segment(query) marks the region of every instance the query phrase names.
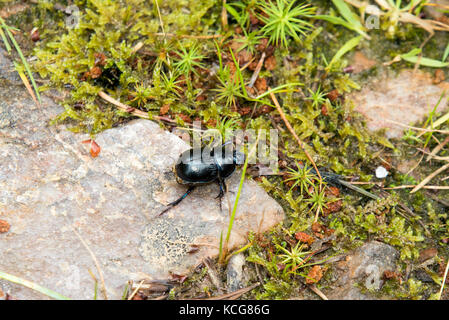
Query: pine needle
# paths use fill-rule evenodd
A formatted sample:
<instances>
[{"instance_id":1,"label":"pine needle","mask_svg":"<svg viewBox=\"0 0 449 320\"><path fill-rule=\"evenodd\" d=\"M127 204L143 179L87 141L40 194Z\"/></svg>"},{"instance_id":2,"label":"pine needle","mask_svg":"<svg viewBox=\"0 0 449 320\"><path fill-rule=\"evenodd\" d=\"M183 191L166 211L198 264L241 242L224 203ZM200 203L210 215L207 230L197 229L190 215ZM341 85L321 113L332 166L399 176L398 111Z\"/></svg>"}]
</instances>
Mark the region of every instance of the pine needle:
<instances>
[{"instance_id":1,"label":"pine needle","mask_svg":"<svg viewBox=\"0 0 449 320\"><path fill-rule=\"evenodd\" d=\"M0 17L1 28L5 30L6 34L16 50L24 66L35 92L35 94L39 103L42 103L39 92L38 87L35 81L32 73L27 61L24 56L19 46L10 30L10 27L6 25L5 21ZM9 51L8 48L9 45L6 37L2 29L2 33L1 36L5 44L5 46L9 53L11 49L11 47L9 47Z\"/></svg>"}]
</instances>

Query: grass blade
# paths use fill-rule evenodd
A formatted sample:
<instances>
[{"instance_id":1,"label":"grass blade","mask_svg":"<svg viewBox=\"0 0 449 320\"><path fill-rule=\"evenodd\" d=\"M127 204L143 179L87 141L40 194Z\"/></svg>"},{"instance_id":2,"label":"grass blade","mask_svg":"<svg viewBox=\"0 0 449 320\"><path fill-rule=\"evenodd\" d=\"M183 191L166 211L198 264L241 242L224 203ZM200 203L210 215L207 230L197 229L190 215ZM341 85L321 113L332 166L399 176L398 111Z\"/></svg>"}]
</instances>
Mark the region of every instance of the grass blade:
<instances>
[{"instance_id":1,"label":"grass blade","mask_svg":"<svg viewBox=\"0 0 449 320\"><path fill-rule=\"evenodd\" d=\"M423 57L418 56L422 52L420 48L415 48L413 49L407 53L400 55L400 57L404 60L414 64L419 63L419 65L437 68L443 68L449 66L449 62L444 62L444 60L441 61Z\"/></svg>"},{"instance_id":2,"label":"grass blade","mask_svg":"<svg viewBox=\"0 0 449 320\"><path fill-rule=\"evenodd\" d=\"M438 294L438 300L441 300L441 298L445 285L446 280L449 270L449 261L448 259L443 277L440 290Z\"/></svg>"},{"instance_id":3,"label":"grass blade","mask_svg":"<svg viewBox=\"0 0 449 320\"><path fill-rule=\"evenodd\" d=\"M446 61L447 58L449 54L449 43L448 43L445 50L441 61L443 62Z\"/></svg>"},{"instance_id":4,"label":"grass blade","mask_svg":"<svg viewBox=\"0 0 449 320\"><path fill-rule=\"evenodd\" d=\"M336 17L328 15L315 15L314 18L315 18L327 21L332 23L333 24L341 25L347 28L348 29L355 31L357 31L357 29L352 25L343 19L339 17Z\"/></svg>"},{"instance_id":5,"label":"grass blade","mask_svg":"<svg viewBox=\"0 0 449 320\"><path fill-rule=\"evenodd\" d=\"M11 47L8 40L7 39L5 34L2 27L1 29L0 27L0 34L4 43L6 49L9 54L11 51Z\"/></svg>"},{"instance_id":6,"label":"grass blade","mask_svg":"<svg viewBox=\"0 0 449 320\"><path fill-rule=\"evenodd\" d=\"M39 292L45 295L58 300L70 300L70 298L64 296L51 290L29 281L0 271L0 279L3 279L17 284L22 285L31 289Z\"/></svg>"},{"instance_id":7,"label":"grass blade","mask_svg":"<svg viewBox=\"0 0 449 320\"><path fill-rule=\"evenodd\" d=\"M401 57L403 56L400 57L407 61L414 64L418 63L419 65L424 66L436 68L443 68L449 66L449 62L444 62L428 58L416 56L406 57Z\"/></svg>"},{"instance_id":8,"label":"grass blade","mask_svg":"<svg viewBox=\"0 0 449 320\"><path fill-rule=\"evenodd\" d=\"M16 50L19 55L20 58L31 81L33 87L37 98L40 103L42 102L40 96L38 88L33 76L30 68L19 46L11 32L9 28L6 24L4 20L0 17L0 21L2 25L2 27L5 31Z\"/></svg>"},{"instance_id":9,"label":"grass blade","mask_svg":"<svg viewBox=\"0 0 449 320\"><path fill-rule=\"evenodd\" d=\"M344 0L332 0L333 4L335 5L342 16L352 25L358 30L363 30L364 28L360 21L358 16L354 13L346 3Z\"/></svg>"},{"instance_id":10,"label":"grass blade","mask_svg":"<svg viewBox=\"0 0 449 320\"><path fill-rule=\"evenodd\" d=\"M241 88L243 92L245 98L249 97L248 96L245 85L242 73L241 72L239 64L236 59L232 50L231 48L230 51L234 64L236 67L236 72L239 78L240 84L241 84Z\"/></svg>"},{"instance_id":11,"label":"grass blade","mask_svg":"<svg viewBox=\"0 0 449 320\"><path fill-rule=\"evenodd\" d=\"M27 77L26 76L23 71L18 64L14 61L13 63L14 63L15 68L19 75L27 90L36 104L38 104L38 102L29 82Z\"/></svg>"},{"instance_id":12,"label":"grass blade","mask_svg":"<svg viewBox=\"0 0 449 320\"><path fill-rule=\"evenodd\" d=\"M337 52L332 59L329 64L326 68L327 71L329 71L334 63L340 59L341 57L354 48L359 44L362 38L362 36L358 36L351 39L344 44Z\"/></svg>"},{"instance_id":13,"label":"grass blade","mask_svg":"<svg viewBox=\"0 0 449 320\"><path fill-rule=\"evenodd\" d=\"M219 251L219 261L222 261L223 257L223 232L222 230L220 234Z\"/></svg>"},{"instance_id":14,"label":"grass blade","mask_svg":"<svg viewBox=\"0 0 449 320\"><path fill-rule=\"evenodd\" d=\"M341 0L331 0L337 8L340 14L344 19L328 15L317 15L313 17L320 19L336 24L341 25L349 29L357 32L365 38L370 39L370 38L366 32L366 30L360 21L359 17L352 11L345 1Z\"/></svg>"},{"instance_id":15,"label":"grass blade","mask_svg":"<svg viewBox=\"0 0 449 320\"><path fill-rule=\"evenodd\" d=\"M259 134L254 144L251 149L248 153L248 155L245 160L242 170L241 178L240 181L236 197L233 208L228 227L227 234L225 240L224 247L225 253L227 250L229 241L234 221L240 196L244 180L245 180L245 175L249 159L250 159L252 155L255 152L260 136Z\"/></svg>"},{"instance_id":16,"label":"grass blade","mask_svg":"<svg viewBox=\"0 0 449 320\"><path fill-rule=\"evenodd\" d=\"M304 84L302 83L296 82L298 83L289 83L270 89L267 91L256 97L254 100L259 100L266 96L271 94L272 93L279 93L281 89L292 86L301 86Z\"/></svg>"}]
</instances>

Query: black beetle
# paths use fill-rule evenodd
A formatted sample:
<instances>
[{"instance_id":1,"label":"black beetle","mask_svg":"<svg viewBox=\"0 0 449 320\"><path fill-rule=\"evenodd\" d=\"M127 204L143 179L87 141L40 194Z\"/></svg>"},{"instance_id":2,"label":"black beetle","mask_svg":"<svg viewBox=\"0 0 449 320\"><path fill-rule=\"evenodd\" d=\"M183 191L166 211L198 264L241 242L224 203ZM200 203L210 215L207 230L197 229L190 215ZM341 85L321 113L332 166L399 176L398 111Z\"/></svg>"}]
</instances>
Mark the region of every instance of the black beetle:
<instances>
[{"instance_id":1,"label":"black beetle","mask_svg":"<svg viewBox=\"0 0 449 320\"><path fill-rule=\"evenodd\" d=\"M168 204L168 208L161 212L160 216L171 208L178 204L199 185L217 182L220 188L220 191L217 197L220 199L220 208L221 206L221 199L227 190L225 179L231 176L235 170L237 165L243 164L245 157L241 152L224 147L229 143L225 143L220 147L212 148L208 146L200 148L190 149L182 153L179 157L175 167L175 173L178 184L188 185L188 189L184 195L175 201Z\"/></svg>"}]
</instances>

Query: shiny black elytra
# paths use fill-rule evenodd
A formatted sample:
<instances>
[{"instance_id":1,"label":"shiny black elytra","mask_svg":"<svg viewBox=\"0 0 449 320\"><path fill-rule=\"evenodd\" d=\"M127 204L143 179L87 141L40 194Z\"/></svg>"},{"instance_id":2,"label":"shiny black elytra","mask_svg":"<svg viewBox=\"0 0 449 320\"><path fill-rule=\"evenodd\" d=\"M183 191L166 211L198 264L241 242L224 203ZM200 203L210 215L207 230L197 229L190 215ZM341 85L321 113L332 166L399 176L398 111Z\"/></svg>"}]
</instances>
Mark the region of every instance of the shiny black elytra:
<instances>
[{"instance_id":1,"label":"shiny black elytra","mask_svg":"<svg viewBox=\"0 0 449 320\"><path fill-rule=\"evenodd\" d=\"M185 198L199 185L217 182L220 188L220 191L217 197L220 199L220 209L221 207L221 199L227 190L225 179L231 176L235 170L238 164L243 164L244 160L244 154L234 151L226 153L225 144L218 148L204 147L200 149L189 149L181 154L175 166L175 173L177 182L189 186L185 194L175 201L171 202L165 210L160 213L160 216L178 204Z\"/></svg>"}]
</instances>

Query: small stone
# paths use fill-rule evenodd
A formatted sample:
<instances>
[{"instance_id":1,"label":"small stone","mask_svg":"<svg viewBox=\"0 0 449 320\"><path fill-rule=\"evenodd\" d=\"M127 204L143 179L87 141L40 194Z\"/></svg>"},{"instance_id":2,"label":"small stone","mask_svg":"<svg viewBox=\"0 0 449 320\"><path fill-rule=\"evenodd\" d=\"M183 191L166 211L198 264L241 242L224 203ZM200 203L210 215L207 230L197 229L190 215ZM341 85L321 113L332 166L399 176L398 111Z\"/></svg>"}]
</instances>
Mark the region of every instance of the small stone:
<instances>
[{"instance_id":1,"label":"small stone","mask_svg":"<svg viewBox=\"0 0 449 320\"><path fill-rule=\"evenodd\" d=\"M91 138L86 134L75 134L63 126L51 126L47 124L65 109L43 94L42 108L37 108L18 77L12 77L5 53L0 48L0 123L0 154L4 165L0 165L0 210L2 217L8 217L8 225L14 226L14 232L0 235L0 270L32 281L73 299L91 299L95 283L87 270L96 270L95 263L73 229L79 234L95 255L104 275L106 290L110 299L121 299L127 281L170 279L170 274L188 275L206 257L215 257L219 254L220 233L226 233L229 223L229 207L234 205L242 171L238 170L227 180L228 191L222 201L222 211L216 197L220 188L215 184L200 186L181 203L162 216L158 216L168 203L176 199L186 191L186 187L177 183L172 168L181 153L191 147L176 135L163 130L157 123L147 120L134 120L97 134L95 140L101 148L100 156L92 158L81 142ZM228 249L233 250L247 243L247 234L251 231L264 232L280 223L285 217L281 206L256 182L249 179L244 181L229 242ZM12 283L10 289L4 291L19 299L41 299L45 297L35 291Z\"/></svg>"},{"instance_id":2,"label":"small stone","mask_svg":"<svg viewBox=\"0 0 449 320\"><path fill-rule=\"evenodd\" d=\"M424 270L422 269L418 269L420 270L416 270L413 272L413 276L418 280L427 283L433 283L434 281L430 275Z\"/></svg>"},{"instance_id":3,"label":"small stone","mask_svg":"<svg viewBox=\"0 0 449 320\"><path fill-rule=\"evenodd\" d=\"M244 256L241 252L231 257L228 263L227 270L227 280L228 292L233 292L238 290L243 287L243 267L246 261Z\"/></svg>"},{"instance_id":4,"label":"small stone","mask_svg":"<svg viewBox=\"0 0 449 320\"><path fill-rule=\"evenodd\" d=\"M360 300L375 299L371 295L362 293L358 287L361 286L370 290L379 291L382 287L384 280L384 275L386 271L396 270L396 264L399 257L398 251L389 245L376 241L372 241L365 244L347 255L345 263L341 261L339 267L336 271L335 278L338 280L332 285L336 287L328 294L324 293L331 299L342 300Z\"/></svg>"},{"instance_id":5,"label":"small stone","mask_svg":"<svg viewBox=\"0 0 449 320\"><path fill-rule=\"evenodd\" d=\"M387 138L400 138L406 128L402 125L409 125L426 119L431 109L436 106L441 95L445 93L442 101L448 98L449 82L445 81L438 84L433 84L433 75L420 70L415 71L406 69L401 71L397 75L387 72L366 83L362 89L349 95L347 100L351 101L355 105L355 110L366 116L368 129L374 131L385 128ZM436 109L436 112L443 112L447 107L445 103L440 103Z\"/></svg>"},{"instance_id":6,"label":"small stone","mask_svg":"<svg viewBox=\"0 0 449 320\"><path fill-rule=\"evenodd\" d=\"M382 179L386 178L389 173L383 166L378 166L375 171L376 178Z\"/></svg>"}]
</instances>

